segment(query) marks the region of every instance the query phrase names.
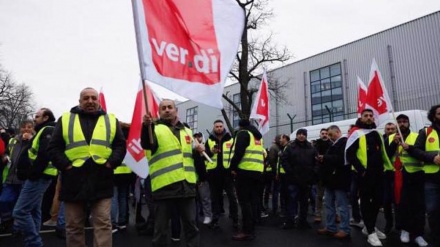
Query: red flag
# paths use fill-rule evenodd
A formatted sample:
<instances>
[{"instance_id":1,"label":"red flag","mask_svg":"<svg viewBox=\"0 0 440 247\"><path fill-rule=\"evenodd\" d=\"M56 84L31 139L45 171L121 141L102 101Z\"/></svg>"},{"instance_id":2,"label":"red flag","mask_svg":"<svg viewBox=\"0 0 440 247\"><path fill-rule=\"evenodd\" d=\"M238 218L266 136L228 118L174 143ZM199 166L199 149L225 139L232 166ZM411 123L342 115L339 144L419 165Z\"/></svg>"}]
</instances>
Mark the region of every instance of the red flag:
<instances>
[{"instance_id":1,"label":"red flag","mask_svg":"<svg viewBox=\"0 0 440 247\"><path fill-rule=\"evenodd\" d=\"M141 46L142 70L147 79L191 100L222 109L222 96L224 84L236 55L243 31L244 25L244 10L233 0L193 0L189 1L167 0L135 0L134 9L136 26L139 28L137 38ZM197 8L204 11L195 11Z\"/></svg>"},{"instance_id":2,"label":"red flag","mask_svg":"<svg viewBox=\"0 0 440 247\"><path fill-rule=\"evenodd\" d=\"M99 93L99 100L101 107L104 111L107 111L105 99L102 87Z\"/></svg>"},{"instance_id":3,"label":"red flag","mask_svg":"<svg viewBox=\"0 0 440 247\"><path fill-rule=\"evenodd\" d=\"M134 172L140 177L145 178L148 176L148 162L145 156L143 148L141 147L140 140L142 124L142 117L146 113L143 94L142 87L142 82L140 82L137 93L133 115L129 134L127 140L127 152L124 161L132 170ZM158 97L151 91L150 87L146 83L146 92L148 103L149 110L154 118L158 118L158 106L160 101Z\"/></svg>"},{"instance_id":4,"label":"red flag","mask_svg":"<svg viewBox=\"0 0 440 247\"><path fill-rule=\"evenodd\" d=\"M257 119L258 121L259 126L259 130L261 133L263 135L269 131L269 120L270 112L269 107L270 103L269 98L268 85L266 72L264 72L260 86L255 99L253 103L253 105L250 116L251 119Z\"/></svg>"},{"instance_id":5,"label":"red flag","mask_svg":"<svg viewBox=\"0 0 440 247\"><path fill-rule=\"evenodd\" d=\"M358 117L360 117L362 112L365 108L367 95L367 88L363 81L361 80L359 76L357 77L358 93L358 108L357 113L358 111Z\"/></svg>"},{"instance_id":6,"label":"red flag","mask_svg":"<svg viewBox=\"0 0 440 247\"><path fill-rule=\"evenodd\" d=\"M402 171L403 165L400 159L400 153L398 154L396 158L394 164L395 171L394 174L395 178L394 181L394 187L395 203L398 205L400 202L401 196L401 192L403 185L403 176ZM400 147L399 147L400 149L402 148Z\"/></svg>"},{"instance_id":7,"label":"red flag","mask_svg":"<svg viewBox=\"0 0 440 247\"><path fill-rule=\"evenodd\" d=\"M367 93L366 108L372 109L374 114L376 125L378 126L389 119L389 114L392 110L392 106L391 101L388 94L379 70L374 58L373 60L370 73L370 78Z\"/></svg>"}]
</instances>

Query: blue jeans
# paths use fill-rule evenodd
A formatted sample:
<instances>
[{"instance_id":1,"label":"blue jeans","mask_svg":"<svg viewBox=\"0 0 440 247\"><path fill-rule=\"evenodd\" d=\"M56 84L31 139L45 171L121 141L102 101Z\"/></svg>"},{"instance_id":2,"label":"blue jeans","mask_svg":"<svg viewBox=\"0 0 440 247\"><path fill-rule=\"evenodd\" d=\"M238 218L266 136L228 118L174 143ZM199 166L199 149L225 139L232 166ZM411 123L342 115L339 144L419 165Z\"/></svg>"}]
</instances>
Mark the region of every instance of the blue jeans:
<instances>
[{"instance_id":1,"label":"blue jeans","mask_svg":"<svg viewBox=\"0 0 440 247\"><path fill-rule=\"evenodd\" d=\"M440 246L440 224L439 220L440 214L440 184L437 182L425 181L425 196L426 210L428 217L428 221L431 233L430 234L433 240L433 246Z\"/></svg>"},{"instance_id":2,"label":"blue jeans","mask_svg":"<svg viewBox=\"0 0 440 247\"><path fill-rule=\"evenodd\" d=\"M310 187L306 186L300 186L293 184L289 184L287 188L288 190L288 206L287 210L288 216L287 221L293 223L296 215L298 212L299 219L299 223L306 223L308 207L308 198L307 198ZM299 208L298 210L298 206L299 204Z\"/></svg>"},{"instance_id":3,"label":"blue jeans","mask_svg":"<svg viewBox=\"0 0 440 247\"><path fill-rule=\"evenodd\" d=\"M348 207L348 192L341 190L336 190L325 188L325 193L324 200L325 198L326 220L326 226L327 230L333 232L337 232L337 229L335 221L336 219L336 212L335 203L337 206L340 214L341 220L339 227L341 231L346 232L344 233L350 234L350 228L349 223L350 215Z\"/></svg>"},{"instance_id":4,"label":"blue jeans","mask_svg":"<svg viewBox=\"0 0 440 247\"><path fill-rule=\"evenodd\" d=\"M59 210L58 213L57 224L56 228L61 230L65 230L65 224L66 226L65 217L65 211L64 202L60 202Z\"/></svg>"},{"instance_id":5,"label":"blue jeans","mask_svg":"<svg viewBox=\"0 0 440 247\"><path fill-rule=\"evenodd\" d=\"M21 184L3 184L3 188L0 195L0 216L1 222L12 220L12 212L15 205L20 194L20 193L22 186Z\"/></svg>"},{"instance_id":6,"label":"blue jeans","mask_svg":"<svg viewBox=\"0 0 440 247\"><path fill-rule=\"evenodd\" d=\"M128 202L127 198L128 198L129 185L128 184L126 185L114 186L114 191L112 199L111 210L111 217L112 225L125 225L127 224L128 208Z\"/></svg>"},{"instance_id":7,"label":"blue jeans","mask_svg":"<svg viewBox=\"0 0 440 247\"><path fill-rule=\"evenodd\" d=\"M13 211L13 216L19 231L24 235L25 246L30 247L38 247L43 246L42 240L39 234L40 229L41 225L41 209L43 197L46 190L49 186L52 180L44 178L39 179L34 181L26 180L24 184L21 192Z\"/></svg>"}]
</instances>

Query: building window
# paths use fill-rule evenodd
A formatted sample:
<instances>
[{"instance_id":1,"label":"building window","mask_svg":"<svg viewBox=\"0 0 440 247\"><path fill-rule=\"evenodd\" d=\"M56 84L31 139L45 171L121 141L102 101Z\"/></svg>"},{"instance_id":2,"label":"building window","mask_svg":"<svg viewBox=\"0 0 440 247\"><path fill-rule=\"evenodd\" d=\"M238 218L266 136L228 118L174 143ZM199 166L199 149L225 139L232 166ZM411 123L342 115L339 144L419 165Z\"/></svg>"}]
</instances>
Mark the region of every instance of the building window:
<instances>
[{"instance_id":1,"label":"building window","mask_svg":"<svg viewBox=\"0 0 440 247\"><path fill-rule=\"evenodd\" d=\"M234 129L238 128L240 119L240 117L238 113L234 108L233 110L233 127ZM240 93L238 93L233 95L233 100L234 104L241 108L241 102Z\"/></svg>"},{"instance_id":2,"label":"building window","mask_svg":"<svg viewBox=\"0 0 440 247\"><path fill-rule=\"evenodd\" d=\"M197 107L190 108L186 110L186 122L190 127L193 131L193 132L197 132L198 126L198 107L196 106Z\"/></svg>"},{"instance_id":3,"label":"building window","mask_svg":"<svg viewBox=\"0 0 440 247\"><path fill-rule=\"evenodd\" d=\"M312 117L312 125L326 123L334 121L343 120L344 112L342 88L341 65L342 64L338 63L332 65L314 70L310 72L311 101Z\"/></svg>"}]
</instances>

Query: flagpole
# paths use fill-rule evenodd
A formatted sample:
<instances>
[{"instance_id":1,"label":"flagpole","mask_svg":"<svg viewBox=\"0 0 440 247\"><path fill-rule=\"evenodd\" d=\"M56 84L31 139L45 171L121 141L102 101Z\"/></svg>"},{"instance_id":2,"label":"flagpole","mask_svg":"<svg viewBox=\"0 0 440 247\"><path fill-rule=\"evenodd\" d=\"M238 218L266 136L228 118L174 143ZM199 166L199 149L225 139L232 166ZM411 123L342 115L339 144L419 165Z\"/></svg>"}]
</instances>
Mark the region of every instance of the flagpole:
<instances>
[{"instance_id":1,"label":"flagpole","mask_svg":"<svg viewBox=\"0 0 440 247\"><path fill-rule=\"evenodd\" d=\"M140 40L140 30L138 20L139 20L138 15L138 11L137 0L132 0L132 5L133 15L135 30L136 45L137 47L138 59L141 75L142 85L143 95L146 112L149 115L148 108L149 110L145 84L146 82L145 70L144 72L143 64L144 64L142 52L142 44ZM154 140L153 137L151 123L147 126L150 143L150 144L154 144Z\"/></svg>"}]
</instances>

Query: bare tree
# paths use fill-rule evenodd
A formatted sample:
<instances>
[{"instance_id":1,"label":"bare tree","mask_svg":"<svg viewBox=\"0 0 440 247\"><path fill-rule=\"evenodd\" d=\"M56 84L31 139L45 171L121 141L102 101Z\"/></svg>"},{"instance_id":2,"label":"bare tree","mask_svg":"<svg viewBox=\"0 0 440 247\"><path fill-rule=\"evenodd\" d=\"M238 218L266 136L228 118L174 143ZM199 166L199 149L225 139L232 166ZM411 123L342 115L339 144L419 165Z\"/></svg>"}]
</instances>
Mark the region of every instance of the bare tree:
<instances>
[{"instance_id":1,"label":"bare tree","mask_svg":"<svg viewBox=\"0 0 440 247\"><path fill-rule=\"evenodd\" d=\"M273 35L270 31L266 36L261 30L268 21L273 16L272 10L268 8L269 0L236 0L245 13L245 29L242 36L240 48L238 52L232 69L230 73L230 78L240 84L240 105L235 104L226 92L222 97L228 102L233 110L237 112L242 119L249 119L252 102L252 96L258 89L258 84L250 84L254 79L256 83L262 80L259 76L263 69L271 65L282 64L292 58L290 53L286 47L279 48L273 41ZM282 81L268 74L269 89L272 97L276 97L280 100L285 100L286 98L282 89L287 87L287 81ZM233 130L226 110L221 111L229 129ZM258 31L258 34L251 36Z\"/></svg>"},{"instance_id":2,"label":"bare tree","mask_svg":"<svg viewBox=\"0 0 440 247\"><path fill-rule=\"evenodd\" d=\"M27 85L23 84L18 84L12 77L10 73L1 68L0 69L0 127L18 129L19 125L21 121L28 118L34 111L33 106L32 93L30 89Z\"/></svg>"}]
</instances>

